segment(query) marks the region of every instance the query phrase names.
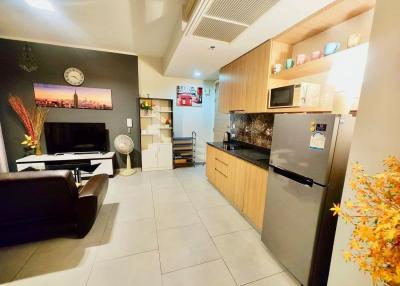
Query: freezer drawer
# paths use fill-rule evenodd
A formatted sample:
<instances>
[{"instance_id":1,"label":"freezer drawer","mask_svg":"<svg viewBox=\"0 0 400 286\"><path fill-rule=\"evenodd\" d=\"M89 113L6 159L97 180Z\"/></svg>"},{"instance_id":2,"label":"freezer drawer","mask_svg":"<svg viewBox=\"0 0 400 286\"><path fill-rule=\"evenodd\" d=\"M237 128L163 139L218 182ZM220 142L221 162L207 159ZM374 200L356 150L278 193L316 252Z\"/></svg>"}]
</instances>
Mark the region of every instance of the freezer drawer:
<instances>
[{"instance_id":1,"label":"freezer drawer","mask_svg":"<svg viewBox=\"0 0 400 286\"><path fill-rule=\"evenodd\" d=\"M276 172L271 166L269 172L268 190L265 209L263 226L262 239L268 248L289 271L304 285L308 285L308 281L312 262L314 247L316 239L322 202L325 197L326 189L307 180L303 182L300 177L289 178Z\"/></svg>"}]
</instances>

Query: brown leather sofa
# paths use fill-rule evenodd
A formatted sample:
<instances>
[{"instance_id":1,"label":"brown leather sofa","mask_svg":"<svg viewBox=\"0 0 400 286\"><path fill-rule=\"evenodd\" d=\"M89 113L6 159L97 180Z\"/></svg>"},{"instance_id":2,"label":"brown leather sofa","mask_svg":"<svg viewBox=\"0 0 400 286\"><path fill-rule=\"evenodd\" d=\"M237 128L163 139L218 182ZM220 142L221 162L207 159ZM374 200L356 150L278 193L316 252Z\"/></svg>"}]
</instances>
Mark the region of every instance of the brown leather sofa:
<instances>
[{"instance_id":1,"label":"brown leather sofa","mask_svg":"<svg viewBox=\"0 0 400 286\"><path fill-rule=\"evenodd\" d=\"M104 200L108 185L108 176L103 174L92 177L83 187L77 188L72 173L68 171L38 171L36 172L24 172L0 174L0 245L7 245L65 235L73 233L79 238L83 237L88 233L95 221L98 212Z\"/></svg>"}]
</instances>

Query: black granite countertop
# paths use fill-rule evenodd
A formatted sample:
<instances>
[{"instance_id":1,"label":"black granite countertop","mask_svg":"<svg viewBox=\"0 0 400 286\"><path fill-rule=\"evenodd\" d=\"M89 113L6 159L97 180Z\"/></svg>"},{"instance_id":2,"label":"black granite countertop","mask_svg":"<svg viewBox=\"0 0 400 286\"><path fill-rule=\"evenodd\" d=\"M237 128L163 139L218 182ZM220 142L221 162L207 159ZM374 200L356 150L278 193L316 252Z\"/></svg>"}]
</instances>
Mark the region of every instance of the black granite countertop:
<instances>
[{"instance_id":1,"label":"black granite countertop","mask_svg":"<svg viewBox=\"0 0 400 286\"><path fill-rule=\"evenodd\" d=\"M243 144L235 142L230 144L225 144L221 142L207 142L207 144L234 156L265 169L268 169L269 165L269 160L270 150L259 147L252 146L248 144Z\"/></svg>"}]
</instances>

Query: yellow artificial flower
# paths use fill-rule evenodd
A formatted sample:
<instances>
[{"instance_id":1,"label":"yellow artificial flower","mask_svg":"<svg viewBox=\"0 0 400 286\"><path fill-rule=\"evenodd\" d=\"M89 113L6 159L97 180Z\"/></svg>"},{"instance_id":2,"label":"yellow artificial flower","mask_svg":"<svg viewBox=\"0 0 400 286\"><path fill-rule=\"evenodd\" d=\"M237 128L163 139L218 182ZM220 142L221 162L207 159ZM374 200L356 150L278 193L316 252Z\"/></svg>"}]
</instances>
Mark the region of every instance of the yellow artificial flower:
<instances>
[{"instance_id":1,"label":"yellow artificial flower","mask_svg":"<svg viewBox=\"0 0 400 286\"><path fill-rule=\"evenodd\" d=\"M351 249L356 250L360 250L361 248L359 242L357 240L353 239L352 241L351 239L350 247Z\"/></svg>"},{"instance_id":2,"label":"yellow artificial flower","mask_svg":"<svg viewBox=\"0 0 400 286\"><path fill-rule=\"evenodd\" d=\"M387 230L385 233L385 236L384 236L387 242L388 241L393 241L396 236L397 232L397 230L395 229L389 229L391 230Z\"/></svg>"},{"instance_id":3,"label":"yellow artificial flower","mask_svg":"<svg viewBox=\"0 0 400 286\"><path fill-rule=\"evenodd\" d=\"M347 262L351 261L352 257L352 256L351 252L347 251L344 251L342 254L345 261Z\"/></svg>"},{"instance_id":4,"label":"yellow artificial flower","mask_svg":"<svg viewBox=\"0 0 400 286\"><path fill-rule=\"evenodd\" d=\"M24 134L25 140L21 142L21 145L26 145L26 147L33 149L35 149L37 146L37 141L32 139L32 137L25 134L25 136Z\"/></svg>"},{"instance_id":5,"label":"yellow artificial flower","mask_svg":"<svg viewBox=\"0 0 400 286\"><path fill-rule=\"evenodd\" d=\"M353 207L354 206L352 201L351 200L347 200L346 202L346 206L348 209L352 209Z\"/></svg>"},{"instance_id":6,"label":"yellow artificial flower","mask_svg":"<svg viewBox=\"0 0 400 286\"><path fill-rule=\"evenodd\" d=\"M358 264L360 270L369 273L374 285L400 285L400 159L391 155L384 161L385 167L384 171L371 176L366 173L361 165L357 163L353 165L353 176L350 183L351 187L355 194L353 199L345 201L342 206L336 204L330 209L334 215L339 215L345 222L354 224L354 229L349 242L349 249L342 253L344 260L347 262L351 261Z\"/></svg>"},{"instance_id":7,"label":"yellow artificial flower","mask_svg":"<svg viewBox=\"0 0 400 286\"><path fill-rule=\"evenodd\" d=\"M340 204L336 204L334 203L332 208L329 208L331 209L329 210L333 212L333 216L340 214L341 210L340 208Z\"/></svg>"}]
</instances>

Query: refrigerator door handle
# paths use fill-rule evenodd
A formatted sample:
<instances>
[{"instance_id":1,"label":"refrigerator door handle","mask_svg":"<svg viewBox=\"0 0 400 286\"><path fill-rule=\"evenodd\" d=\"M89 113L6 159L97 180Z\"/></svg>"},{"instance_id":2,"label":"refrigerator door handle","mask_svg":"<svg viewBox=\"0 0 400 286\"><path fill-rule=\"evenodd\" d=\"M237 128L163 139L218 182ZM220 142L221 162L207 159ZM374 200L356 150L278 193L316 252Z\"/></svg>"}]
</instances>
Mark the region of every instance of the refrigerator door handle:
<instances>
[{"instance_id":1,"label":"refrigerator door handle","mask_svg":"<svg viewBox=\"0 0 400 286\"><path fill-rule=\"evenodd\" d=\"M273 166L273 171L278 174L295 181L299 183L307 186L312 187L314 183L313 179L308 178L298 174L282 168L279 168L275 166Z\"/></svg>"}]
</instances>

